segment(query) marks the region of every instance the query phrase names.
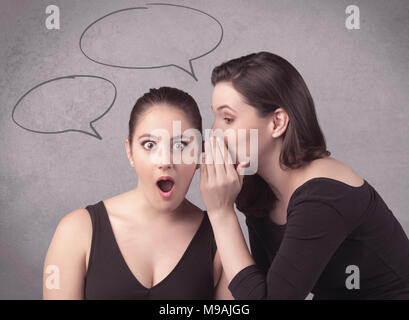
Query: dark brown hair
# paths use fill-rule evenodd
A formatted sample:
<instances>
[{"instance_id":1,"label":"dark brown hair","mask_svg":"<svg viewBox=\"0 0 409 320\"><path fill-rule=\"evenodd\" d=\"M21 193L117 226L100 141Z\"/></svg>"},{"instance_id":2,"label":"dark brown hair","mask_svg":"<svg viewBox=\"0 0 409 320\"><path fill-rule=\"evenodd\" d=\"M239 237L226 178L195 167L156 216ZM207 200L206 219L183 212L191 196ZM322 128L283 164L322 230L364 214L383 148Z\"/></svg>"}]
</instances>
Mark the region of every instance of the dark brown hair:
<instances>
[{"instance_id":1,"label":"dark brown hair","mask_svg":"<svg viewBox=\"0 0 409 320\"><path fill-rule=\"evenodd\" d=\"M140 97L136 102L130 114L128 138L131 146L135 127L141 115L151 107L160 104L165 104L180 110L184 112L192 122L195 129L199 130L202 135L202 120L198 106L195 100L187 93L179 89L171 87L160 87L151 89Z\"/></svg>"},{"instance_id":2,"label":"dark brown hair","mask_svg":"<svg viewBox=\"0 0 409 320\"><path fill-rule=\"evenodd\" d=\"M278 108L283 108L289 116L288 126L282 137L283 141L279 164L291 169L298 168L315 159L329 156L330 152L326 148L325 138L319 126L312 97L300 73L285 59L269 52L260 52L251 54L225 62L213 69L211 80L213 86L220 82L230 82L235 89L242 95L246 103L255 108L260 117L268 116ZM246 215L265 216L273 208L277 198L266 182L258 175L245 175L243 182L243 187L236 200L237 208Z\"/></svg>"}]
</instances>

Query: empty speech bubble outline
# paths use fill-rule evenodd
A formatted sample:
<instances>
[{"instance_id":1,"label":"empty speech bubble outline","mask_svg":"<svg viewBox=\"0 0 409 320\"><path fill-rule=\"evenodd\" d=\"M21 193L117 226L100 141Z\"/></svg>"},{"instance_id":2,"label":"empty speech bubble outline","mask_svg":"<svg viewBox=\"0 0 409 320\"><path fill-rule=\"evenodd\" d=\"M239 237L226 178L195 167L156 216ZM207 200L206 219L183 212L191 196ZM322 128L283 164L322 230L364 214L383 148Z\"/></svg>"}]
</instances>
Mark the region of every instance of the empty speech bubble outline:
<instances>
[{"instance_id":1,"label":"empty speech bubble outline","mask_svg":"<svg viewBox=\"0 0 409 320\"><path fill-rule=\"evenodd\" d=\"M51 79L43 82L39 84L32 88L23 95L17 102L13 108L12 113L12 119L16 125L28 131L36 133L47 134L58 134L68 132L81 132L96 138L102 141L102 137L93 126L93 123L97 121L107 114L110 110L114 104L117 96L117 88L113 82L105 78L99 76L91 75L70 75L68 76L64 76ZM111 84L114 89L114 96L112 101L108 108L98 117L93 120L89 122L90 127L93 133L88 132L83 130L75 129L70 129L59 131L39 131L30 129L25 127L20 124L15 120L14 115L15 111L20 103L25 97L38 88L48 83L64 79L74 79L77 78L93 78L103 80Z\"/></svg>"},{"instance_id":2,"label":"empty speech bubble outline","mask_svg":"<svg viewBox=\"0 0 409 320\"><path fill-rule=\"evenodd\" d=\"M203 11L193 8L186 6L172 4L162 3L148 3L145 5L164 6L170 6L183 8L192 10L198 12L207 16L214 20L220 27L221 32L219 41L217 43L213 48L203 54L190 59L188 59L189 65L189 70L179 65L173 64L169 64L157 66L143 67L137 67L116 65L102 62L92 58L85 53L82 46L82 41L85 33L95 24L107 17L118 13L130 10L147 9L149 8L145 7L134 7L117 10L109 13L92 22L90 25L88 25L82 33L79 40L79 46L81 51L85 57L94 62L106 66L127 69L152 69L168 67L173 66L183 71L192 76L194 80L199 81L195 74L192 62L193 61L202 57L210 53L216 49L220 44L223 38L223 28L221 23L215 18L209 14Z\"/></svg>"}]
</instances>

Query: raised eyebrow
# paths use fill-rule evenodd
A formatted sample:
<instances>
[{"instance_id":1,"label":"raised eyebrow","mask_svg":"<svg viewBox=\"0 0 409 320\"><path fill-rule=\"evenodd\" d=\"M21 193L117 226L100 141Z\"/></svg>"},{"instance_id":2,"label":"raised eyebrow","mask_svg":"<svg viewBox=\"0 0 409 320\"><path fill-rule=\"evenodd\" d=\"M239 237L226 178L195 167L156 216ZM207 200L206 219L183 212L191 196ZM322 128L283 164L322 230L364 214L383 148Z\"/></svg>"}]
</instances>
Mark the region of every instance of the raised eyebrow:
<instances>
[{"instance_id":1,"label":"raised eyebrow","mask_svg":"<svg viewBox=\"0 0 409 320\"><path fill-rule=\"evenodd\" d=\"M145 133L138 137L138 139L145 138L145 137L150 138L157 140L159 140L159 138L151 134ZM173 137L172 136L172 140L183 139L191 139L187 136L183 135L178 135Z\"/></svg>"},{"instance_id":2,"label":"raised eyebrow","mask_svg":"<svg viewBox=\"0 0 409 320\"><path fill-rule=\"evenodd\" d=\"M183 135L179 135L172 137L172 140L179 140L177 139L184 140L182 139L190 140L190 137Z\"/></svg>"},{"instance_id":3,"label":"raised eyebrow","mask_svg":"<svg viewBox=\"0 0 409 320\"><path fill-rule=\"evenodd\" d=\"M148 138L152 138L158 140L158 137L155 136L151 134L146 133L144 134L143 134L137 138L139 139L147 137Z\"/></svg>"}]
</instances>

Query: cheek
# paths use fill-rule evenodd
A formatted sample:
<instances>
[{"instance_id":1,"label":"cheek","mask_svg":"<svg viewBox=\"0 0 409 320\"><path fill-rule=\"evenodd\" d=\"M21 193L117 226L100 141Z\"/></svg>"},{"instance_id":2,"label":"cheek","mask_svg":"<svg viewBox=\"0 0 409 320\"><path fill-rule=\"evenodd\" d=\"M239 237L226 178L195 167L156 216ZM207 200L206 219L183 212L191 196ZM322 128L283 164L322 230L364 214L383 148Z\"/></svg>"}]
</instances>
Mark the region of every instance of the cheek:
<instances>
[{"instance_id":1,"label":"cheek","mask_svg":"<svg viewBox=\"0 0 409 320\"><path fill-rule=\"evenodd\" d=\"M230 153L236 157L239 161L244 156L250 156L250 142L254 143L255 139L250 139L250 129L256 128L258 127L246 121L245 123L241 122L236 119L235 123L231 125L221 125L219 121L215 121L212 128L214 130L219 129L223 131L225 144L228 146ZM258 146L256 145L251 149L257 150Z\"/></svg>"},{"instance_id":2,"label":"cheek","mask_svg":"<svg viewBox=\"0 0 409 320\"><path fill-rule=\"evenodd\" d=\"M134 155L133 159L135 164L134 167L138 176L145 176L151 172L152 172L153 163L152 162L150 158L148 153L139 152L139 153Z\"/></svg>"},{"instance_id":3,"label":"cheek","mask_svg":"<svg viewBox=\"0 0 409 320\"><path fill-rule=\"evenodd\" d=\"M230 128L234 128L233 127L231 124L229 125L224 121L222 117L216 116L212 126L213 131L214 130L218 129L223 131Z\"/></svg>"},{"instance_id":4,"label":"cheek","mask_svg":"<svg viewBox=\"0 0 409 320\"><path fill-rule=\"evenodd\" d=\"M152 180L152 173L151 175L152 170L145 164L140 164L137 166L135 166L136 175L137 175L139 181L142 181L147 182Z\"/></svg>"},{"instance_id":5,"label":"cheek","mask_svg":"<svg viewBox=\"0 0 409 320\"><path fill-rule=\"evenodd\" d=\"M263 152L272 142L272 138L271 138L269 133L268 130L261 128L259 128L258 133L258 150L259 154Z\"/></svg>"},{"instance_id":6,"label":"cheek","mask_svg":"<svg viewBox=\"0 0 409 320\"><path fill-rule=\"evenodd\" d=\"M230 151L232 155L234 155L239 162L243 155L249 155L250 145L250 129L244 124L235 124L234 129L232 125L231 128L233 130L226 130L225 132L226 134L225 141L228 146Z\"/></svg>"},{"instance_id":7,"label":"cheek","mask_svg":"<svg viewBox=\"0 0 409 320\"><path fill-rule=\"evenodd\" d=\"M255 158L255 154L259 154L258 153L260 146L260 136L262 133L259 128L257 128L256 124L253 125L246 123L246 125L240 127L235 130L236 140L237 138L236 148L235 152L238 162L246 160L248 158Z\"/></svg>"}]
</instances>

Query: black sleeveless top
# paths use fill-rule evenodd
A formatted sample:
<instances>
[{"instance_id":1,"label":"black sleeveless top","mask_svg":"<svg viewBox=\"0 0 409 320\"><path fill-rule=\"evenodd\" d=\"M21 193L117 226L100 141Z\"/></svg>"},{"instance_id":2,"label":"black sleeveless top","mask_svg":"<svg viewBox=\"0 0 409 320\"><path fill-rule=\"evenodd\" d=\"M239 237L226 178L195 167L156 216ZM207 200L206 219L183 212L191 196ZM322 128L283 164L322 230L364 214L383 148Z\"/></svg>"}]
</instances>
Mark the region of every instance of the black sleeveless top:
<instances>
[{"instance_id":1,"label":"black sleeveless top","mask_svg":"<svg viewBox=\"0 0 409 320\"><path fill-rule=\"evenodd\" d=\"M143 286L135 277L124 260L114 235L105 205L102 200L95 204L86 206L91 218L93 231L88 268L85 279L84 295L85 299L111 300L118 299L151 299L155 300L170 299L181 299L185 300L194 299L208 300L213 298L213 261L216 250L216 245L210 222L206 211L199 227L188 246L182 257L174 268L162 281L150 288Z\"/></svg>"}]
</instances>

